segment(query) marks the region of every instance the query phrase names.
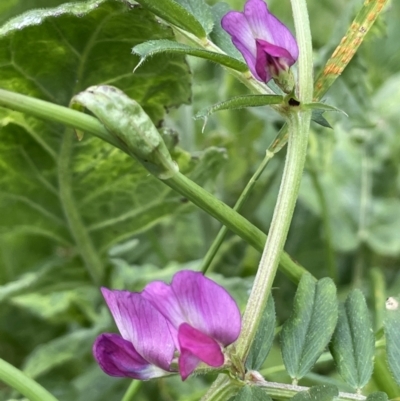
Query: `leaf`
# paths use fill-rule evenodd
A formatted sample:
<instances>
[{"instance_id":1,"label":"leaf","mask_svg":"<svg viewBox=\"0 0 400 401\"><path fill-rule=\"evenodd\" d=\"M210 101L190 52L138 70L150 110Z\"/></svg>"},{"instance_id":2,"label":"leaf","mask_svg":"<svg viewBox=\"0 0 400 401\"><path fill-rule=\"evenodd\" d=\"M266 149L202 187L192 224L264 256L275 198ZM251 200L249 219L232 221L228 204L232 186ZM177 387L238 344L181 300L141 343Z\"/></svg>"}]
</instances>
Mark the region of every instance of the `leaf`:
<instances>
[{"instance_id":1,"label":"leaf","mask_svg":"<svg viewBox=\"0 0 400 401\"><path fill-rule=\"evenodd\" d=\"M212 31L214 23L213 19L213 15L210 6L203 0L176 0L177 2L194 15L197 20L202 26L207 34L208 34Z\"/></svg>"},{"instance_id":2,"label":"leaf","mask_svg":"<svg viewBox=\"0 0 400 401\"><path fill-rule=\"evenodd\" d=\"M233 44L230 35L222 28L221 24L221 20L223 16L231 10L230 6L226 3L222 2L218 2L212 6L212 11L214 18L214 24L212 32L210 33L210 37L215 44L228 55L244 63L244 60L241 54Z\"/></svg>"},{"instance_id":3,"label":"leaf","mask_svg":"<svg viewBox=\"0 0 400 401\"><path fill-rule=\"evenodd\" d=\"M388 401L388 397L386 393L379 391L377 391L372 393L367 396L366 401Z\"/></svg>"},{"instance_id":4,"label":"leaf","mask_svg":"<svg viewBox=\"0 0 400 401\"><path fill-rule=\"evenodd\" d=\"M162 19L195 35L200 38L206 37L206 31L202 25L191 12L174 0L139 0L137 2ZM131 0L127 0L132 4L134 4Z\"/></svg>"},{"instance_id":5,"label":"leaf","mask_svg":"<svg viewBox=\"0 0 400 401\"><path fill-rule=\"evenodd\" d=\"M308 110L328 111L331 111L343 113L344 115L348 116L347 113L340 109L330 105L320 102L312 102L314 103L303 104L302 107L303 109Z\"/></svg>"},{"instance_id":6,"label":"leaf","mask_svg":"<svg viewBox=\"0 0 400 401\"><path fill-rule=\"evenodd\" d=\"M226 101L220 102L211 106L201 110L195 115L195 119L203 118L204 120L203 131L207 121L207 117L215 112L223 110L240 109L248 107L257 107L274 104L279 104L283 102L283 96L277 95L245 95L243 96L238 96L230 99Z\"/></svg>"},{"instance_id":7,"label":"leaf","mask_svg":"<svg viewBox=\"0 0 400 401\"><path fill-rule=\"evenodd\" d=\"M268 355L272 345L274 336L276 316L275 315L275 309L273 297L270 295L254 339L249 352L245 365L248 370L259 370L263 364Z\"/></svg>"},{"instance_id":8,"label":"leaf","mask_svg":"<svg viewBox=\"0 0 400 401\"><path fill-rule=\"evenodd\" d=\"M162 53L167 53L189 55L206 59L241 72L247 71L248 67L242 62L236 59L221 53L212 52L201 48L197 48L173 41L169 40L155 40L139 44L132 49L132 53L140 56L140 61L135 70L146 60L151 56Z\"/></svg>"},{"instance_id":9,"label":"leaf","mask_svg":"<svg viewBox=\"0 0 400 401\"><path fill-rule=\"evenodd\" d=\"M330 345L330 349L335 361L338 370L345 382L357 390L362 389L368 382L372 375L375 347L375 343L372 323L364 296L361 291L356 289L349 294L346 300L344 307L340 308L338 322Z\"/></svg>"},{"instance_id":10,"label":"leaf","mask_svg":"<svg viewBox=\"0 0 400 401\"><path fill-rule=\"evenodd\" d=\"M322 110L313 110L312 113L311 120L324 127L328 128L332 128L332 127L328 121L327 121L323 115L323 113L326 111Z\"/></svg>"},{"instance_id":11,"label":"leaf","mask_svg":"<svg viewBox=\"0 0 400 401\"><path fill-rule=\"evenodd\" d=\"M291 400L296 401L331 401L335 399L335 398L339 396L339 392L336 386L330 385L321 385L317 386L312 386L309 390L300 392L294 396Z\"/></svg>"},{"instance_id":12,"label":"leaf","mask_svg":"<svg viewBox=\"0 0 400 401\"><path fill-rule=\"evenodd\" d=\"M272 401L271 397L264 391L259 387L255 386L249 386L247 385L242 387L238 394L231 398L229 401Z\"/></svg>"},{"instance_id":13,"label":"leaf","mask_svg":"<svg viewBox=\"0 0 400 401\"><path fill-rule=\"evenodd\" d=\"M93 86L74 96L71 101L72 107L76 104L82 105L92 112L104 125L111 134L120 142L124 144L129 154L134 155L141 164L149 171L161 178L169 178L176 173L179 169L177 165L172 159L170 154L159 132L154 125L149 117L135 100L131 99L118 89L114 87L105 85Z\"/></svg>"},{"instance_id":14,"label":"leaf","mask_svg":"<svg viewBox=\"0 0 400 401\"><path fill-rule=\"evenodd\" d=\"M399 298L395 297L389 297L386 302L386 312L384 322L384 328L386 339L386 350L389 367L397 384L400 386L400 315Z\"/></svg>"},{"instance_id":15,"label":"leaf","mask_svg":"<svg viewBox=\"0 0 400 401\"><path fill-rule=\"evenodd\" d=\"M10 0L6 1L0 2L0 26L6 21L15 16L21 14L26 11L30 9L42 8L47 7L54 7L62 4L65 0L31 0L28 2L24 0Z\"/></svg>"},{"instance_id":16,"label":"leaf","mask_svg":"<svg viewBox=\"0 0 400 401\"><path fill-rule=\"evenodd\" d=\"M344 111L337 108L336 107L319 102L314 102L316 103L311 103L303 105L302 104L303 109L307 109L312 110L312 120L323 127L332 128L332 127L327 120L323 117L323 113L326 111L333 111L342 113L347 116L349 116Z\"/></svg>"},{"instance_id":17,"label":"leaf","mask_svg":"<svg viewBox=\"0 0 400 401\"><path fill-rule=\"evenodd\" d=\"M330 339L336 325L338 312L337 311L336 289L332 280L328 278L321 279L317 282L309 273L303 275L297 290L295 298L293 311L291 317L284 323L281 334L281 342L283 359L287 372L294 381L298 380L308 373L324 350Z\"/></svg>"},{"instance_id":18,"label":"leaf","mask_svg":"<svg viewBox=\"0 0 400 401\"><path fill-rule=\"evenodd\" d=\"M0 223L0 272L4 266L7 251L13 257L8 259L7 271L13 272L7 280L16 278L56 252L69 256L64 259L64 266L68 266L72 257L75 267L89 264L101 266L106 261L106 251L120 239L128 239L170 216L183 206L179 196L166 189L129 157L105 143L89 136L78 144L68 129L5 109L0 109L0 188L0 208L2 216ZM147 63L145 74L131 72L139 59L130 54L130 49L137 43L148 39L173 38L171 29L159 23L153 15L139 6L129 7L122 2L102 0L66 4L53 9L30 11L10 21L1 28L0 47L0 86L67 106L73 95L88 86L103 82L111 82L137 99L157 125L165 115L165 109L190 100L190 75L183 56L171 56L166 60L155 57ZM86 232L85 237L100 262L88 262L83 256L81 246L75 235L82 230ZM179 152L177 158L189 158L185 152Z\"/></svg>"},{"instance_id":19,"label":"leaf","mask_svg":"<svg viewBox=\"0 0 400 401\"><path fill-rule=\"evenodd\" d=\"M98 326L91 329L80 329L39 346L31 353L25 362L24 371L30 378L35 378L45 373L54 368L72 360L77 360L82 358L82 350L89 351L97 335L106 328L103 326Z\"/></svg>"}]
</instances>

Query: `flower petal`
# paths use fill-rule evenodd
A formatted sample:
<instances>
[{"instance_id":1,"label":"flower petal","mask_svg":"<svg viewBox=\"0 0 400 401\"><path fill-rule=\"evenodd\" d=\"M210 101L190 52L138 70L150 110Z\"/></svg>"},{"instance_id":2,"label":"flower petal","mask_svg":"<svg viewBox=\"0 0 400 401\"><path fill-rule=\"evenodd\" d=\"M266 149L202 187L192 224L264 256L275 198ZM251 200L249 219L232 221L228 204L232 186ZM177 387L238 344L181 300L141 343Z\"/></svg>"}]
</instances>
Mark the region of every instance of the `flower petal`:
<instances>
[{"instance_id":1,"label":"flower petal","mask_svg":"<svg viewBox=\"0 0 400 401\"><path fill-rule=\"evenodd\" d=\"M287 50L278 46L269 43L263 40L257 39L256 43L257 45L257 56L256 69L258 74L264 82L268 82L271 78L278 75L281 70L287 70L295 61Z\"/></svg>"},{"instance_id":2,"label":"flower petal","mask_svg":"<svg viewBox=\"0 0 400 401\"><path fill-rule=\"evenodd\" d=\"M232 11L229 12L222 18L221 23L222 28L232 37L232 41L236 48L241 52L251 72L258 79L257 73L255 68L256 64L256 46L255 39L248 23L243 13Z\"/></svg>"},{"instance_id":3,"label":"flower petal","mask_svg":"<svg viewBox=\"0 0 400 401\"><path fill-rule=\"evenodd\" d=\"M100 335L96 340L93 346L93 353L102 370L109 375L120 377L130 377L134 379L145 380L166 375L169 373L149 363L139 355L130 342L127 341L117 334L106 333Z\"/></svg>"},{"instance_id":4,"label":"flower petal","mask_svg":"<svg viewBox=\"0 0 400 401\"><path fill-rule=\"evenodd\" d=\"M130 341L138 353L147 361L169 372L175 348L175 343L170 331L170 325L160 312L152 306L150 302L143 298L140 293L131 293L127 291L120 291L116 290L112 291L103 288L102 291L107 303L119 329L124 339Z\"/></svg>"},{"instance_id":5,"label":"flower petal","mask_svg":"<svg viewBox=\"0 0 400 401\"><path fill-rule=\"evenodd\" d=\"M174 275L170 286L162 282L153 282L148 285L141 294L145 298L166 317L166 318L177 330L182 323L188 323L205 334L216 340L223 345L228 345L235 341L239 335L241 327L241 319L240 312L234 300L225 289L206 277L202 273L185 270Z\"/></svg>"},{"instance_id":6,"label":"flower petal","mask_svg":"<svg viewBox=\"0 0 400 401\"><path fill-rule=\"evenodd\" d=\"M255 39L261 39L271 44L285 49L290 53L291 57L294 61L291 65L298 59L298 47L295 39L288 28L273 15L269 11L266 3L262 0L248 0L244 7L244 14L248 22L250 28Z\"/></svg>"},{"instance_id":7,"label":"flower petal","mask_svg":"<svg viewBox=\"0 0 400 401\"><path fill-rule=\"evenodd\" d=\"M224 361L224 356L218 343L213 339L186 323L183 323L179 328L178 333L178 337L181 351L178 363L179 365L179 370L183 380L185 380L194 370L200 361L202 361L213 367L218 367L223 365Z\"/></svg>"}]
</instances>

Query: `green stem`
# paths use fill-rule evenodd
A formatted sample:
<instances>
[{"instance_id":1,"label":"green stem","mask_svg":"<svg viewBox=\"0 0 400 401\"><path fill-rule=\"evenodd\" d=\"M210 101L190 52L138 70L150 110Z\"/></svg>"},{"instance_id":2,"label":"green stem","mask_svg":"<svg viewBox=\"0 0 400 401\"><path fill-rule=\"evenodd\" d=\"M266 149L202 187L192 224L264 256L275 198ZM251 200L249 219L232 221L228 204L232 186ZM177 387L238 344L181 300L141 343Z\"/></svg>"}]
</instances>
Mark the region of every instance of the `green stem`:
<instances>
[{"instance_id":1,"label":"green stem","mask_svg":"<svg viewBox=\"0 0 400 401\"><path fill-rule=\"evenodd\" d=\"M0 106L33 115L46 121L54 121L70 127L78 129L94 135L118 148L123 150L120 142L116 140L96 118L66 107L58 105L45 101L28 96L5 90L0 89Z\"/></svg>"},{"instance_id":2,"label":"green stem","mask_svg":"<svg viewBox=\"0 0 400 401\"><path fill-rule=\"evenodd\" d=\"M73 196L71 177L71 173L70 162L73 145L76 139L72 132L66 128L63 136L58 163L58 176L60 199L70 230L75 240L76 245L88 271L96 285L101 285L103 278L103 266L84 224L82 221Z\"/></svg>"},{"instance_id":3,"label":"green stem","mask_svg":"<svg viewBox=\"0 0 400 401\"><path fill-rule=\"evenodd\" d=\"M276 399L290 399L300 392L309 390L309 387L295 385L285 384L283 383L269 382L266 381L259 383L259 387L265 390L266 394L268 394L271 398ZM367 400L365 396L359 394L351 393L339 392L339 396L335 400L350 401L360 401Z\"/></svg>"},{"instance_id":4,"label":"green stem","mask_svg":"<svg viewBox=\"0 0 400 401\"><path fill-rule=\"evenodd\" d=\"M275 154L267 150L266 155L254 174L253 175L242 192L236 203L232 209L238 212L247 199L251 192L258 179L274 155ZM200 270L204 273L206 272L220 247L226 236L228 229L226 226L223 226L218 233L218 234L203 260Z\"/></svg>"},{"instance_id":5,"label":"green stem","mask_svg":"<svg viewBox=\"0 0 400 401\"><path fill-rule=\"evenodd\" d=\"M196 205L225 225L229 229L238 235L256 249L261 252L267 239L266 235L242 216L189 179L180 173L176 173L173 177L163 181L166 184L187 198ZM294 282L298 283L302 275L306 270L291 259L287 253L282 253L278 259L280 266L282 272Z\"/></svg>"},{"instance_id":6,"label":"green stem","mask_svg":"<svg viewBox=\"0 0 400 401\"><path fill-rule=\"evenodd\" d=\"M139 389L140 385L141 387L142 382L138 380L132 380L130 384L121 401L131 401L136 394Z\"/></svg>"},{"instance_id":7,"label":"green stem","mask_svg":"<svg viewBox=\"0 0 400 401\"><path fill-rule=\"evenodd\" d=\"M0 380L9 386L14 389L27 398L32 401L58 401L55 397L44 388L35 381L27 376L21 371L10 364L4 360L0 358Z\"/></svg>"},{"instance_id":8,"label":"green stem","mask_svg":"<svg viewBox=\"0 0 400 401\"><path fill-rule=\"evenodd\" d=\"M201 401L224 401L228 400L233 396L239 391L238 387L224 374L220 374L217 378L213 383L207 392L201 399Z\"/></svg>"},{"instance_id":9,"label":"green stem","mask_svg":"<svg viewBox=\"0 0 400 401\"><path fill-rule=\"evenodd\" d=\"M309 124L311 116L310 112L291 113L288 120L289 134L288 148L283 176L268 236L258 270L243 318L242 330L236 346L236 351L239 358L244 361L255 335L272 286L286 239L297 198L306 157Z\"/></svg>"},{"instance_id":10,"label":"green stem","mask_svg":"<svg viewBox=\"0 0 400 401\"><path fill-rule=\"evenodd\" d=\"M268 237L243 318L242 329L240 336L236 344L236 355L244 362L253 341L269 296L289 229L299 191L301 179L306 159L311 112L293 109L289 111L287 123L289 135L287 155L281 184L272 220ZM298 64L298 96L301 103L311 103L313 93L312 76L312 55L311 36L307 10L306 0L292 0L292 5L295 23L297 40L300 49Z\"/></svg>"},{"instance_id":11,"label":"green stem","mask_svg":"<svg viewBox=\"0 0 400 401\"><path fill-rule=\"evenodd\" d=\"M335 259L335 255L332 243L332 229L331 227L329 211L325 195L317 173L313 165L308 171L309 171L312 183L316 192L321 209L322 224L324 232L325 242L326 260L328 272L331 278L336 281L337 277L337 273Z\"/></svg>"},{"instance_id":12,"label":"green stem","mask_svg":"<svg viewBox=\"0 0 400 401\"><path fill-rule=\"evenodd\" d=\"M169 179L162 181L169 186L186 197L195 204L218 220L251 245L261 252L266 240L266 235L246 219L233 210L202 188L178 172L175 176ZM92 134L108 142L129 154L128 150L120 146L108 132L102 124L95 118L74 110L27 96L3 90L0 89L0 106L10 108L18 111L27 113L46 120L56 121L75 128ZM282 270L293 282L298 283L305 269L292 260L288 254L282 253L280 261Z\"/></svg>"}]
</instances>

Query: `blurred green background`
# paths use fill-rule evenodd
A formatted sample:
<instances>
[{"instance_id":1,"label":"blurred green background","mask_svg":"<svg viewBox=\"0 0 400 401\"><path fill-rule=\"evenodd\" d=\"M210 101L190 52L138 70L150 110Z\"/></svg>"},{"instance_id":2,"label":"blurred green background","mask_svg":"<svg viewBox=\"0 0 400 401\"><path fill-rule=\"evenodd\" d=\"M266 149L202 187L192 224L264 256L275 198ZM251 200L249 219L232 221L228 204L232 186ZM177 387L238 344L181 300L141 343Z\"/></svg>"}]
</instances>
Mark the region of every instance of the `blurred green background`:
<instances>
[{"instance_id":1,"label":"blurred green background","mask_svg":"<svg viewBox=\"0 0 400 401\"><path fill-rule=\"evenodd\" d=\"M63 211L66 185L106 274L103 283L113 288L139 290L153 279L169 279L177 270L197 267L220 228L220 224L147 174L141 167L109 146L89 137L72 144L73 150L68 160L69 178L63 187L57 160L61 156L64 130L56 125L45 125L0 109L0 356L37 380L62 401L120 400L131 380L107 377L92 360L91 345L100 332L115 330L98 288L87 273L80 249ZM326 116L334 129L328 129L312 124L308 158L300 195L285 250L318 278L328 276L334 278L341 300L354 286L362 289L370 304L376 330L382 327L382 303L386 297L400 293L400 40L400 2L392 1L377 22L349 66L324 98L328 103L345 111L349 116L333 113ZM211 116L202 134L202 122L192 118L200 109L238 94L248 93L246 88L218 66L199 59L166 58L159 56L138 69L138 82L130 75L137 59L129 53L135 41L124 47L113 46L115 53L100 48L90 56L90 66L82 77L82 89L93 84L107 82L112 84L118 69L118 86L141 102L155 122L175 131L169 137L171 144L179 137L179 142L172 151L182 171L226 203L232 206L264 157L265 151L283 123L282 118L266 107L235 111L224 111ZM54 18L42 28L9 33L0 39L0 87L38 96L51 92L46 100L66 105L74 93L71 56L47 39L66 24L84 37L86 31L96 26L96 18L70 16L63 20ZM308 0L314 50L315 76L319 73L362 4L359 0ZM210 276L226 287L243 309L261 255L240 239L230 233L212 265ZM277 195L285 154L284 148L269 164L241 212L247 218L267 233ZM198 400L213 380L211 376L190 378L183 384L177 376L138 385L134 400ZM0 24L29 9L51 7L66 3L58 0L3 0L0 5ZM279 273L273 289L279 325L290 315L295 286ZM377 368L367 390L385 390L391 398L400 395L385 366L383 352L377 353ZM333 383L346 390L330 361L317 366L300 384ZM265 365L268 380L290 382L282 369L278 339ZM294 31L289 1L270 0L269 8ZM115 24L122 24L120 35L129 35L129 21L109 4L105 4L104 14L115 12ZM0 400L19 399L19 395L0 382ZM242 10L243 1L228 1L232 9ZM155 79L160 69L174 83ZM150 33L162 37L172 34L162 29ZM104 38L112 37L114 30L104 30ZM37 77L37 87L28 79L29 75ZM161 105L169 107L166 116Z\"/></svg>"}]
</instances>

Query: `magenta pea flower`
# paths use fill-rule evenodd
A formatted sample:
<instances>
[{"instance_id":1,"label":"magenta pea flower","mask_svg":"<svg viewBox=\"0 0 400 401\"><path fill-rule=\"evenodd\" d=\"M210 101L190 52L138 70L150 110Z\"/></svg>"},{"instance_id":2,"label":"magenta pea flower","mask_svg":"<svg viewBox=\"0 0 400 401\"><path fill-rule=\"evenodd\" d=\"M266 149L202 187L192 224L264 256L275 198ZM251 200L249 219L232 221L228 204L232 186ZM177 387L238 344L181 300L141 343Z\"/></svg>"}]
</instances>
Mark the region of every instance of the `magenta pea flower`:
<instances>
[{"instance_id":1,"label":"magenta pea flower","mask_svg":"<svg viewBox=\"0 0 400 401\"><path fill-rule=\"evenodd\" d=\"M114 334L103 334L98 337L94 345L94 355L100 366L107 373L114 376L126 376L144 380L168 374L174 370L173 364L175 354L178 358L178 370L184 381L202 361L212 367L221 367L225 362L224 348L235 341L239 335L241 327L241 317L236 303L226 290L200 273L186 270L175 274L170 285L160 281L150 282L141 293L131 293L127 291L113 291L102 289L106 301L115 320L121 336Z\"/></svg>"},{"instance_id":2,"label":"magenta pea flower","mask_svg":"<svg viewBox=\"0 0 400 401\"><path fill-rule=\"evenodd\" d=\"M222 19L221 24L224 30L232 37L232 41L235 46L242 54L250 70L256 79L263 82L267 82L272 79L279 81L283 76L285 81L289 69L296 61L299 53L297 43L295 39L287 27L269 12L267 5L263 0L248 0L245 5L243 13L234 11L228 12Z\"/></svg>"}]
</instances>

